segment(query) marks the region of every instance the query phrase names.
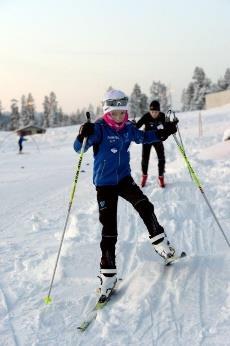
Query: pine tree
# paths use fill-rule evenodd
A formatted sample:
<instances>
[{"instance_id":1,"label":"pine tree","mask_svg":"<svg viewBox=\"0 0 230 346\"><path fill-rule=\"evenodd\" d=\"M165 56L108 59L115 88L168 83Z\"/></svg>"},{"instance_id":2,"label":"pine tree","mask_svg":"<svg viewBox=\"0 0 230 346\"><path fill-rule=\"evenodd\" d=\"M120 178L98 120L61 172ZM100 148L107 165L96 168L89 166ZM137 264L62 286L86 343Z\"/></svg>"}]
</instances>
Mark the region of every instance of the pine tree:
<instances>
[{"instance_id":1,"label":"pine tree","mask_svg":"<svg viewBox=\"0 0 230 346\"><path fill-rule=\"evenodd\" d=\"M44 111L43 116L43 121L42 126L46 128L48 128L50 124L49 123L50 106L49 100L48 96L45 96L44 98L43 107Z\"/></svg>"},{"instance_id":2,"label":"pine tree","mask_svg":"<svg viewBox=\"0 0 230 346\"><path fill-rule=\"evenodd\" d=\"M182 100L181 98L182 104L182 111L189 111L191 107L191 102L193 98L194 94L194 83L192 82L190 82L187 89L184 89L182 95Z\"/></svg>"},{"instance_id":3,"label":"pine tree","mask_svg":"<svg viewBox=\"0 0 230 346\"><path fill-rule=\"evenodd\" d=\"M194 71L193 77L194 83L194 93L191 102L190 110L197 110L204 109L205 105L205 96L210 90L211 81L207 78L203 69L199 67L196 67Z\"/></svg>"},{"instance_id":4,"label":"pine tree","mask_svg":"<svg viewBox=\"0 0 230 346\"><path fill-rule=\"evenodd\" d=\"M168 91L166 85L160 82L161 81L156 82L154 80L150 88L150 95L151 101L156 100L158 100L160 104L162 112L167 112L169 108L168 95Z\"/></svg>"},{"instance_id":5,"label":"pine tree","mask_svg":"<svg viewBox=\"0 0 230 346\"><path fill-rule=\"evenodd\" d=\"M26 113L27 115L26 110L26 96L24 95L22 95L21 100L21 108L20 123L20 127L23 127L24 125L24 118L25 120L27 116Z\"/></svg>"},{"instance_id":6,"label":"pine tree","mask_svg":"<svg viewBox=\"0 0 230 346\"><path fill-rule=\"evenodd\" d=\"M56 96L54 92L51 92L49 96L49 103L50 107L49 120L50 126L53 127L58 126L59 122L58 115L57 107L58 103L56 99Z\"/></svg>"},{"instance_id":7,"label":"pine tree","mask_svg":"<svg viewBox=\"0 0 230 346\"><path fill-rule=\"evenodd\" d=\"M102 116L103 112L102 106L97 106L96 109L95 117L98 118Z\"/></svg>"},{"instance_id":8,"label":"pine tree","mask_svg":"<svg viewBox=\"0 0 230 346\"><path fill-rule=\"evenodd\" d=\"M33 124L35 120L35 106L33 97L31 93L29 93L28 96L27 100L26 109L28 120L28 125L31 124Z\"/></svg>"},{"instance_id":9,"label":"pine tree","mask_svg":"<svg viewBox=\"0 0 230 346\"><path fill-rule=\"evenodd\" d=\"M203 69L199 67L196 67L193 74L193 78L192 76L193 81L189 83L187 89L184 89L182 95L182 111L197 110L204 109L205 105L205 95L211 91L212 89L211 83L210 79L207 78Z\"/></svg>"},{"instance_id":10,"label":"pine tree","mask_svg":"<svg viewBox=\"0 0 230 346\"><path fill-rule=\"evenodd\" d=\"M12 130L16 130L19 126L19 119L20 117L18 105L18 101L16 99L12 99L11 102L11 113L10 128L8 129Z\"/></svg>"},{"instance_id":11,"label":"pine tree","mask_svg":"<svg viewBox=\"0 0 230 346\"><path fill-rule=\"evenodd\" d=\"M139 85L137 84L135 84L132 92L130 98L129 103L130 113L130 117L136 119L134 118L139 117L142 115L147 111L148 107L147 96L141 92L141 89Z\"/></svg>"},{"instance_id":12,"label":"pine tree","mask_svg":"<svg viewBox=\"0 0 230 346\"><path fill-rule=\"evenodd\" d=\"M141 94L140 103L140 114L142 115L148 111L148 97L143 93Z\"/></svg>"},{"instance_id":13,"label":"pine tree","mask_svg":"<svg viewBox=\"0 0 230 346\"><path fill-rule=\"evenodd\" d=\"M227 68L225 72L224 78L220 78L217 83L218 87L219 87L219 91L221 91L225 90L230 89L230 68Z\"/></svg>"},{"instance_id":14,"label":"pine tree","mask_svg":"<svg viewBox=\"0 0 230 346\"><path fill-rule=\"evenodd\" d=\"M29 93L27 98L23 95L21 99L21 113L20 122L20 126L27 126L33 124L34 124L35 118L35 108L34 101L33 97L31 93Z\"/></svg>"},{"instance_id":15,"label":"pine tree","mask_svg":"<svg viewBox=\"0 0 230 346\"><path fill-rule=\"evenodd\" d=\"M227 68L225 73L224 78L226 82L227 86L227 89L230 89L230 68Z\"/></svg>"},{"instance_id":16,"label":"pine tree","mask_svg":"<svg viewBox=\"0 0 230 346\"><path fill-rule=\"evenodd\" d=\"M57 100L56 95L54 92L50 92L50 95L44 97L43 108L44 109L43 114L43 127L47 128L48 127L56 127L60 125L64 120L63 116L64 117L62 109L59 107L58 109L58 104Z\"/></svg>"},{"instance_id":17,"label":"pine tree","mask_svg":"<svg viewBox=\"0 0 230 346\"><path fill-rule=\"evenodd\" d=\"M88 109L89 112L91 117L91 120L94 120L95 119L95 115L94 108L92 104L89 104ZM85 115L86 117L86 114Z\"/></svg>"},{"instance_id":18,"label":"pine tree","mask_svg":"<svg viewBox=\"0 0 230 346\"><path fill-rule=\"evenodd\" d=\"M61 126L63 123L64 119L64 115L61 107L58 108L58 113L59 125Z\"/></svg>"}]
</instances>

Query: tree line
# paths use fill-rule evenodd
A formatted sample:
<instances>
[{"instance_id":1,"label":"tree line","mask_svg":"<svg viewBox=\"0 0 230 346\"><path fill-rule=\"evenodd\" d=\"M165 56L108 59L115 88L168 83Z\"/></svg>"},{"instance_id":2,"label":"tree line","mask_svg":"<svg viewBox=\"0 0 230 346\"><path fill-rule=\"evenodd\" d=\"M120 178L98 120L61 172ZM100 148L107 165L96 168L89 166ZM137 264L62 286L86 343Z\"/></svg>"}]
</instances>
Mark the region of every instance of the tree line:
<instances>
[{"instance_id":1,"label":"tree line","mask_svg":"<svg viewBox=\"0 0 230 346\"><path fill-rule=\"evenodd\" d=\"M91 104L82 109L77 109L76 113L67 114L63 112L62 108L58 106L57 96L53 91L49 95L44 97L43 108L43 112L36 112L35 101L31 93L28 96L22 95L19 106L19 101L15 99L11 100L10 112L3 112L2 102L0 100L0 129L5 130L12 131L30 124L38 125L45 128L52 127L65 126L84 123L86 110L90 112L93 120L102 115L102 106L95 107ZM205 108L205 95L209 93L230 89L230 68L226 69L224 76L219 79L217 83L213 83L206 75L202 67L196 67L193 73L192 80L183 91L181 99L182 104L181 111L185 111L200 110ZM141 87L136 83L129 98L130 102L130 118L138 117L142 115L148 110L149 104L154 98L161 103L161 110L165 112L172 107L172 98L170 89L165 84L160 81L153 81L150 87L148 96L141 91ZM111 85L108 89L112 89Z\"/></svg>"}]
</instances>

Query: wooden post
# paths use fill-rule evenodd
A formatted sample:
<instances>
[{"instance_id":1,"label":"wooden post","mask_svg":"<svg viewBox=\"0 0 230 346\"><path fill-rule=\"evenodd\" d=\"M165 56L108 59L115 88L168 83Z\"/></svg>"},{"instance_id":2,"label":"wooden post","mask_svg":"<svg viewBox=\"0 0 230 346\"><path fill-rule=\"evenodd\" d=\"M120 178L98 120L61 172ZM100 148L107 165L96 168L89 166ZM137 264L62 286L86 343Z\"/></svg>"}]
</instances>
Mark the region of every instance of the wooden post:
<instances>
[{"instance_id":1,"label":"wooden post","mask_svg":"<svg viewBox=\"0 0 230 346\"><path fill-rule=\"evenodd\" d=\"M198 119L198 133L199 137L202 137L203 135L202 120L201 112L199 112Z\"/></svg>"}]
</instances>

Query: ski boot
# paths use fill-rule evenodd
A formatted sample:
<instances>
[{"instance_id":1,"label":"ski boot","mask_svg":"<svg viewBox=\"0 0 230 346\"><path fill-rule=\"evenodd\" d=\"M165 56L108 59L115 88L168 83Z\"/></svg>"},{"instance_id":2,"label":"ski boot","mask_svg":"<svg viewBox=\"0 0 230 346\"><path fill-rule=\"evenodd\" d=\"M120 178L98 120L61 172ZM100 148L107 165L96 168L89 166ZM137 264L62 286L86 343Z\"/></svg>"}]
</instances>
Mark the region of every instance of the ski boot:
<instances>
[{"instance_id":1,"label":"ski boot","mask_svg":"<svg viewBox=\"0 0 230 346\"><path fill-rule=\"evenodd\" d=\"M159 176L158 179L158 183L161 188L164 188L165 187L164 176Z\"/></svg>"},{"instance_id":2,"label":"ski boot","mask_svg":"<svg viewBox=\"0 0 230 346\"><path fill-rule=\"evenodd\" d=\"M167 240L167 236L164 234L160 234L152 238L151 239L152 243L155 250L158 254L166 260L169 258L174 256L175 254L175 249L171 246L169 241Z\"/></svg>"},{"instance_id":3,"label":"ski boot","mask_svg":"<svg viewBox=\"0 0 230 346\"><path fill-rule=\"evenodd\" d=\"M100 295L99 302L102 303L106 301L108 299L112 292L117 282L117 276L115 275L109 277L102 274L101 275L97 277L100 279L99 293Z\"/></svg>"},{"instance_id":4,"label":"ski boot","mask_svg":"<svg viewBox=\"0 0 230 346\"><path fill-rule=\"evenodd\" d=\"M147 181L148 175L142 175L141 183L141 187L144 187L145 186Z\"/></svg>"}]
</instances>

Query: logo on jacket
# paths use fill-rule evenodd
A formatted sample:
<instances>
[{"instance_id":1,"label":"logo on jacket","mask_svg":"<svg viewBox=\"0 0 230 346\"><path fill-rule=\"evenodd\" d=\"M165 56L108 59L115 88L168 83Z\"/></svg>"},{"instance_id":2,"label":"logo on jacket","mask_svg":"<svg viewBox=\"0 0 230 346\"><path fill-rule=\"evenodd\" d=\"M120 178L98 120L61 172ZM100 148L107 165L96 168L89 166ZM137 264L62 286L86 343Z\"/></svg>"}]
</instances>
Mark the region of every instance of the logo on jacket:
<instances>
[{"instance_id":1,"label":"logo on jacket","mask_svg":"<svg viewBox=\"0 0 230 346\"><path fill-rule=\"evenodd\" d=\"M106 202L104 201L100 201L99 204L100 206L100 210L105 208L106 206Z\"/></svg>"},{"instance_id":2,"label":"logo on jacket","mask_svg":"<svg viewBox=\"0 0 230 346\"><path fill-rule=\"evenodd\" d=\"M111 152L115 154L115 152L116 154L118 150L115 148L113 148L112 147Z\"/></svg>"}]
</instances>

